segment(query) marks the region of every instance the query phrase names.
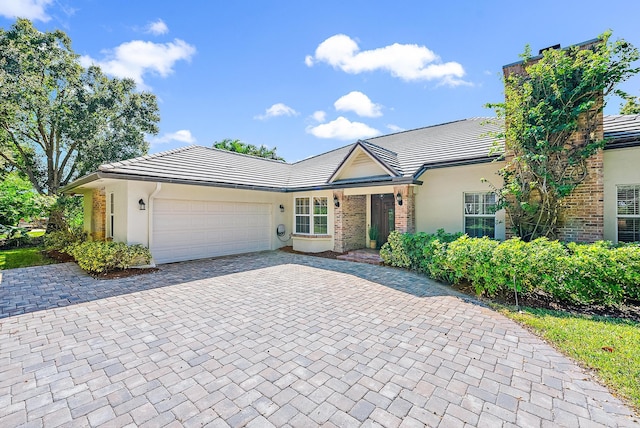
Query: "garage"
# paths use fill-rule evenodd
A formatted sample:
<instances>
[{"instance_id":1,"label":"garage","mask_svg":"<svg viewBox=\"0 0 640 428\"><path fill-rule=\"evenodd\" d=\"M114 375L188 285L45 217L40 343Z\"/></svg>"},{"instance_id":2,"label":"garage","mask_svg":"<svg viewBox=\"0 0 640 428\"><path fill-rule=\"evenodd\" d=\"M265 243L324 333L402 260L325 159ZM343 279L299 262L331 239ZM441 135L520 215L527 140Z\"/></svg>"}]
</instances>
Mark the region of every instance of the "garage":
<instances>
[{"instance_id":1,"label":"garage","mask_svg":"<svg viewBox=\"0 0 640 428\"><path fill-rule=\"evenodd\" d=\"M271 250L272 208L270 204L166 199L155 199L153 206L153 217L151 250L156 263L165 263L267 250Z\"/></svg>"}]
</instances>

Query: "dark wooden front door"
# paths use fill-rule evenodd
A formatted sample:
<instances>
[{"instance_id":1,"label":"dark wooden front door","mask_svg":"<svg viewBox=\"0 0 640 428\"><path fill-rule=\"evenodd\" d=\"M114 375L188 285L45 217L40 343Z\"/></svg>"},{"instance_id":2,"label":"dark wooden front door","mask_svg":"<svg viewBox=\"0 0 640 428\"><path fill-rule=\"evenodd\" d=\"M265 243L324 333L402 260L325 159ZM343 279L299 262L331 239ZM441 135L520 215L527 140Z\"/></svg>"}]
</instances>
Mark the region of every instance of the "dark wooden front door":
<instances>
[{"instance_id":1,"label":"dark wooden front door","mask_svg":"<svg viewBox=\"0 0 640 428\"><path fill-rule=\"evenodd\" d=\"M371 194L371 226L377 226L379 233L377 243L378 248L387 241L390 232L395 229L395 199L393 194Z\"/></svg>"}]
</instances>

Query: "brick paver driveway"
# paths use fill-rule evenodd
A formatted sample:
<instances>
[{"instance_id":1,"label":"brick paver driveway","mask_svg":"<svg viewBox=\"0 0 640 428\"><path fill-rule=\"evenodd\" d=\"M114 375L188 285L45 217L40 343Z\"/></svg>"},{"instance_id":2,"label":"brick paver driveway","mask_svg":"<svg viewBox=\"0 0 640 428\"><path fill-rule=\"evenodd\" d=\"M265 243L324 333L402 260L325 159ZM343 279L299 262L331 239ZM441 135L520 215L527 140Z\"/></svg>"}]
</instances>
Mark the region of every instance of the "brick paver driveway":
<instances>
[{"instance_id":1,"label":"brick paver driveway","mask_svg":"<svg viewBox=\"0 0 640 428\"><path fill-rule=\"evenodd\" d=\"M167 265L154 274L109 281L96 281L81 273L73 263L2 272L0 291L0 426L126 426L318 426L535 426L637 426L631 411L590 378L586 372L508 319L425 278L401 270L274 252Z\"/></svg>"}]
</instances>

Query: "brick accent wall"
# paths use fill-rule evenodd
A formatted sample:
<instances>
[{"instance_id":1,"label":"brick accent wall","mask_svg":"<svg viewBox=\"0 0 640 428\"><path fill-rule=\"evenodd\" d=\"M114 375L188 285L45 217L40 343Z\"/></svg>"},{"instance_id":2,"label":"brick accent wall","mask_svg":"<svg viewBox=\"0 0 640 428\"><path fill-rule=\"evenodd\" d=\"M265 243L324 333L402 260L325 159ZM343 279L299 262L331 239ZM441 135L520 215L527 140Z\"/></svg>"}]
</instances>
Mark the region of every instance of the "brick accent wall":
<instances>
[{"instance_id":1,"label":"brick accent wall","mask_svg":"<svg viewBox=\"0 0 640 428\"><path fill-rule=\"evenodd\" d=\"M395 208L395 230L396 230L402 233L415 233L416 229L415 218L415 196L412 188L408 184L403 186L395 186L393 193L395 198L398 192L402 195L403 204L399 205L396 201Z\"/></svg>"},{"instance_id":2,"label":"brick accent wall","mask_svg":"<svg viewBox=\"0 0 640 428\"><path fill-rule=\"evenodd\" d=\"M96 241L104 241L106 236L106 199L105 188L94 189L92 193L92 202L91 225L91 238Z\"/></svg>"},{"instance_id":3,"label":"brick accent wall","mask_svg":"<svg viewBox=\"0 0 640 428\"><path fill-rule=\"evenodd\" d=\"M563 202L563 208L559 222L559 230L558 239L563 241L578 242L592 242L603 239L604 235L604 187L603 152L601 150L587 161L588 176ZM514 73L519 74L525 73L524 65L521 63L503 67L504 76L508 76ZM593 138L598 140L603 138L603 113L599 112L596 117L596 127ZM586 124L571 137L574 142L578 142L585 137ZM507 212L506 219L506 238L508 239L514 236L512 232ZM592 44L581 46L588 49ZM509 160L509 152L506 159Z\"/></svg>"},{"instance_id":4,"label":"brick accent wall","mask_svg":"<svg viewBox=\"0 0 640 428\"><path fill-rule=\"evenodd\" d=\"M334 251L339 252L344 252L365 247L366 243L366 195L359 195L345 196L343 191L335 191L334 194L340 202L340 207L334 207Z\"/></svg>"}]
</instances>

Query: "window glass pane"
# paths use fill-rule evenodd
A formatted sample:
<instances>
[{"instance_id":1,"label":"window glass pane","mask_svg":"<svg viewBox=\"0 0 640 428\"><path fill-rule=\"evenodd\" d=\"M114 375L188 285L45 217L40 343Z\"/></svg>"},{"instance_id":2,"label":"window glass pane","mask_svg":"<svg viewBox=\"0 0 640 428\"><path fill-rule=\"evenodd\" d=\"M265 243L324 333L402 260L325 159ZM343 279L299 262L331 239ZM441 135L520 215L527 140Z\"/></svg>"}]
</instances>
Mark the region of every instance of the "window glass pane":
<instances>
[{"instance_id":1,"label":"window glass pane","mask_svg":"<svg viewBox=\"0 0 640 428\"><path fill-rule=\"evenodd\" d=\"M303 214L307 215L310 213L309 208L309 198L296 198L295 211L296 214Z\"/></svg>"},{"instance_id":2,"label":"window glass pane","mask_svg":"<svg viewBox=\"0 0 640 428\"><path fill-rule=\"evenodd\" d=\"M296 216L296 233L307 234L311 233L310 232L310 225L309 216Z\"/></svg>"},{"instance_id":3,"label":"window glass pane","mask_svg":"<svg viewBox=\"0 0 640 428\"><path fill-rule=\"evenodd\" d=\"M618 186L617 197L617 211L618 215L640 215L640 186Z\"/></svg>"},{"instance_id":4,"label":"window glass pane","mask_svg":"<svg viewBox=\"0 0 640 428\"><path fill-rule=\"evenodd\" d=\"M327 234L327 217L325 216L314 216L314 234Z\"/></svg>"},{"instance_id":5,"label":"window glass pane","mask_svg":"<svg viewBox=\"0 0 640 428\"><path fill-rule=\"evenodd\" d=\"M465 193L465 214L480 214L479 209L479 194L469 193Z\"/></svg>"},{"instance_id":6,"label":"window glass pane","mask_svg":"<svg viewBox=\"0 0 640 428\"><path fill-rule=\"evenodd\" d=\"M465 217L465 233L471 237L481 237L486 236L492 239L496 238L495 237L495 217Z\"/></svg>"},{"instance_id":7,"label":"window glass pane","mask_svg":"<svg viewBox=\"0 0 640 428\"><path fill-rule=\"evenodd\" d=\"M314 197L314 215L327 215L327 198L325 197Z\"/></svg>"},{"instance_id":8,"label":"window glass pane","mask_svg":"<svg viewBox=\"0 0 640 428\"><path fill-rule=\"evenodd\" d=\"M640 242L640 218L618 218L618 242Z\"/></svg>"},{"instance_id":9,"label":"window glass pane","mask_svg":"<svg viewBox=\"0 0 640 428\"><path fill-rule=\"evenodd\" d=\"M496 198L495 193L489 192L484 192L480 193L464 193L464 212L465 216L464 221L465 232L471 237L478 237L487 236L493 239L495 238L495 226Z\"/></svg>"}]
</instances>

